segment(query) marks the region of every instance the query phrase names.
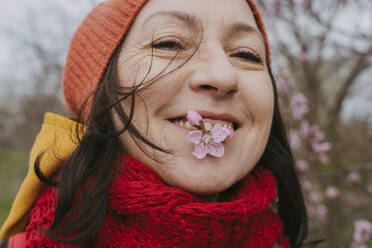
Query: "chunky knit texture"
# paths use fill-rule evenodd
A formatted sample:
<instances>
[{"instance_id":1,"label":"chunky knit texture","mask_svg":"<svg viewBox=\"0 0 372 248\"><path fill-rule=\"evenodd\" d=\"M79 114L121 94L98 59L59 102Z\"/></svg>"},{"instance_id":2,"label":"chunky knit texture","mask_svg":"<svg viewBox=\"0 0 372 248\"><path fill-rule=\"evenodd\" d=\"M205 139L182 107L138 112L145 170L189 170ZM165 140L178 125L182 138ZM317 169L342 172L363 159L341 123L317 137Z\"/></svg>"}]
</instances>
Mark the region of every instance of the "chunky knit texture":
<instances>
[{"instance_id":1,"label":"chunky knit texture","mask_svg":"<svg viewBox=\"0 0 372 248\"><path fill-rule=\"evenodd\" d=\"M158 175L145 165L130 157L126 157L121 164L117 163L121 171L114 178L109 188L107 212L99 231L88 241L98 247L145 247L173 248L178 247L189 248L219 247L224 248L229 247L272 248L277 241L283 248L289 248L288 239L282 236L283 223L269 204L276 199L276 189L275 180L269 170L257 166L248 176L228 190L222 193L224 198L224 202L209 202L201 200L195 196L178 188L166 186ZM30 223L26 229L28 247L57 247L57 242L44 236L40 232L40 227L46 228L51 223L55 209L55 203L56 189L48 188L41 194L31 213ZM74 247L69 245L61 245L58 247Z\"/></svg>"},{"instance_id":2,"label":"chunky knit texture","mask_svg":"<svg viewBox=\"0 0 372 248\"><path fill-rule=\"evenodd\" d=\"M101 80L107 65L112 55L122 39L127 32L138 13L148 0L107 0L93 9L84 20L72 38L68 54L62 81L65 100L65 104L69 111L75 115L79 112L84 102L94 91ZM265 41L266 49L266 56L270 64L270 52L269 45L264 25L259 11L253 0L246 0L251 8ZM85 117L87 113L83 113Z\"/></svg>"}]
</instances>

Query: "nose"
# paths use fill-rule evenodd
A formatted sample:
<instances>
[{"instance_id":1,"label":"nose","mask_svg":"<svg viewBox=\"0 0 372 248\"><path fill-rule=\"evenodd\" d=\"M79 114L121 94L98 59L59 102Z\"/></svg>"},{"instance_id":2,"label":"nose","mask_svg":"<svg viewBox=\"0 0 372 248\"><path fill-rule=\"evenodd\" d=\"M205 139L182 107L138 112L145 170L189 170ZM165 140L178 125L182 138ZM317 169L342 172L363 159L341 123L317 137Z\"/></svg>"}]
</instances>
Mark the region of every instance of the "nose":
<instances>
[{"instance_id":1,"label":"nose","mask_svg":"<svg viewBox=\"0 0 372 248\"><path fill-rule=\"evenodd\" d=\"M239 91L238 84L239 83L238 78L237 72L229 60L227 55L225 51L222 47L218 46L213 46L215 47L207 52L200 51L194 55L198 61L194 65L194 70L192 76L191 75L190 88L194 91L200 93L209 95L216 98L221 98L228 95L234 95ZM202 49L201 47L198 49Z\"/></svg>"}]
</instances>

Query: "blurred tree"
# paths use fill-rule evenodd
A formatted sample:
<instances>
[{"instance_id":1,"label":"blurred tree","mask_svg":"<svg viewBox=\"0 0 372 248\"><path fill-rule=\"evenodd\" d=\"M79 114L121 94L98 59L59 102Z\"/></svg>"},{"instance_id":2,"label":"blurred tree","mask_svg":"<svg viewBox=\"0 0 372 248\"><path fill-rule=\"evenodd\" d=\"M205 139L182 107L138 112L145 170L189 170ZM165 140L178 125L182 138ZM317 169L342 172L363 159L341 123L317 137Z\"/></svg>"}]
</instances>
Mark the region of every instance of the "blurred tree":
<instances>
[{"instance_id":1,"label":"blurred tree","mask_svg":"<svg viewBox=\"0 0 372 248\"><path fill-rule=\"evenodd\" d=\"M287 108L283 109L289 124L289 139L297 161L297 168L303 179L303 186L307 194L308 207L311 220L311 239L315 236L326 239L326 243L321 247L345 247L350 244L354 247L367 247L368 238L355 240L361 232L372 232L364 222L356 222L354 237L352 235L354 219L359 218L371 219L372 215L368 209L372 204L371 192L366 189L366 182L372 180L371 151L372 146L371 137L366 137L368 117L342 118L345 102L356 94L356 85L365 82L363 91L372 91L370 80L372 73L372 0L336 0L332 1L312 0L258 0L270 34L272 47L274 68L276 72L281 101ZM349 173L354 173L354 180L347 180ZM359 179L355 181L355 175L360 175Z\"/></svg>"},{"instance_id":2,"label":"blurred tree","mask_svg":"<svg viewBox=\"0 0 372 248\"><path fill-rule=\"evenodd\" d=\"M61 80L65 58L67 53L70 38L84 16L99 0L92 1L88 0L76 2L71 0L67 1L52 0L43 3L36 1L22 3L22 18L17 17L12 24L5 23L0 24L1 37L5 37L10 48L9 57L6 61L6 65L2 66L0 77L12 82L7 84L2 83L1 92L8 92L7 98L11 103L2 101L0 108L4 117L0 119L0 128L7 131L0 136L0 144L20 149L26 149L30 148L42 122L44 114L48 111L68 115L62 103Z\"/></svg>"},{"instance_id":3,"label":"blurred tree","mask_svg":"<svg viewBox=\"0 0 372 248\"><path fill-rule=\"evenodd\" d=\"M302 177L303 188L307 192L308 206L311 219L311 239L318 237L327 239L326 247L363 247L371 232L369 222L359 220L372 218L370 210L372 189L372 131L368 131L368 120L361 118L347 119L341 118L346 100L355 95L360 95L355 86L366 81L361 91L371 91L372 17L372 0L335 0L331 1L313 0L257 0L260 4L269 31L273 55L274 68L283 106L290 106L283 111L290 124L289 138L297 160L297 168ZM6 99L0 102L0 145L12 146L18 148L29 148L40 126L44 112L49 111L67 114L63 108L60 86L60 79L70 37L81 20L97 1L51 0L47 1L31 1L18 6L17 11L22 13L22 18L6 22L0 22L0 38L6 37L12 48L6 66L0 66L1 90L2 98L8 92ZM11 83L3 84L5 79Z\"/></svg>"}]
</instances>

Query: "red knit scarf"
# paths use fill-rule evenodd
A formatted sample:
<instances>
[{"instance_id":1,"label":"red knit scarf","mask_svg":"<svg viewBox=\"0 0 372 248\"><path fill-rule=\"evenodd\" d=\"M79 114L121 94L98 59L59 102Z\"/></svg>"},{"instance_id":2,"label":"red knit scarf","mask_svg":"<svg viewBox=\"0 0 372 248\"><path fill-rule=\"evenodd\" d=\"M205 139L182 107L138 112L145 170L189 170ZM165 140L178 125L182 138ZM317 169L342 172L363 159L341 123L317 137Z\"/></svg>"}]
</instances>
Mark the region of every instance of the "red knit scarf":
<instances>
[{"instance_id":1,"label":"red knit scarf","mask_svg":"<svg viewBox=\"0 0 372 248\"><path fill-rule=\"evenodd\" d=\"M276 197L276 189L275 180L270 171L258 166L245 178L239 183L222 193L223 202L208 202L178 188L166 186L159 176L145 165L130 157L126 157L121 165L122 171L114 179L108 191L108 206L106 215L100 228L90 241L95 243L97 247L128 247L189 248L218 247L225 248L229 247L272 248L276 242L284 248L289 248L288 239L282 236L282 221L269 206ZM48 188L42 193L36 203L30 217L30 223L26 230L28 247L57 247L57 242L40 233L40 226L47 227L52 221L55 208L55 196L56 190ZM77 247L59 244L59 247Z\"/></svg>"}]
</instances>

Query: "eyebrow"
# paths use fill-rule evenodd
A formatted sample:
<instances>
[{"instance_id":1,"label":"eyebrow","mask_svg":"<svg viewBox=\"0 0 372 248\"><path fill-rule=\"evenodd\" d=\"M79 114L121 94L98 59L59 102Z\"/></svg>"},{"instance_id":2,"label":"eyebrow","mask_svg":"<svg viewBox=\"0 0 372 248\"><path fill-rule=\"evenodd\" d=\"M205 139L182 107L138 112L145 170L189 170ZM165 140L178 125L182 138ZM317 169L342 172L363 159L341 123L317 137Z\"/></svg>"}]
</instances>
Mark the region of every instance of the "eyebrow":
<instances>
[{"instance_id":1,"label":"eyebrow","mask_svg":"<svg viewBox=\"0 0 372 248\"><path fill-rule=\"evenodd\" d=\"M259 37L263 39L261 32L255 27L254 26L239 22L231 25L229 29L230 34L246 32L247 33L256 33L260 36Z\"/></svg>"},{"instance_id":2,"label":"eyebrow","mask_svg":"<svg viewBox=\"0 0 372 248\"><path fill-rule=\"evenodd\" d=\"M187 13L179 11L157 11L145 19L144 24L145 24L153 18L157 16L167 16L174 17L184 22L188 25L192 27L196 27L199 22L200 24L200 22L197 17L191 15ZM229 35L246 32L247 33L256 33L263 40L264 40L260 31L255 27L241 22L238 22L228 26L229 31Z\"/></svg>"},{"instance_id":3,"label":"eyebrow","mask_svg":"<svg viewBox=\"0 0 372 248\"><path fill-rule=\"evenodd\" d=\"M192 16L184 12L176 11L159 11L150 15L150 16L145 19L144 24L145 24L151 19L157 16L167 16L174 17L184 22L190 26L194 27L197 25L198 21L198 19L194 16Z\"/></svg>"}]
</instances>

